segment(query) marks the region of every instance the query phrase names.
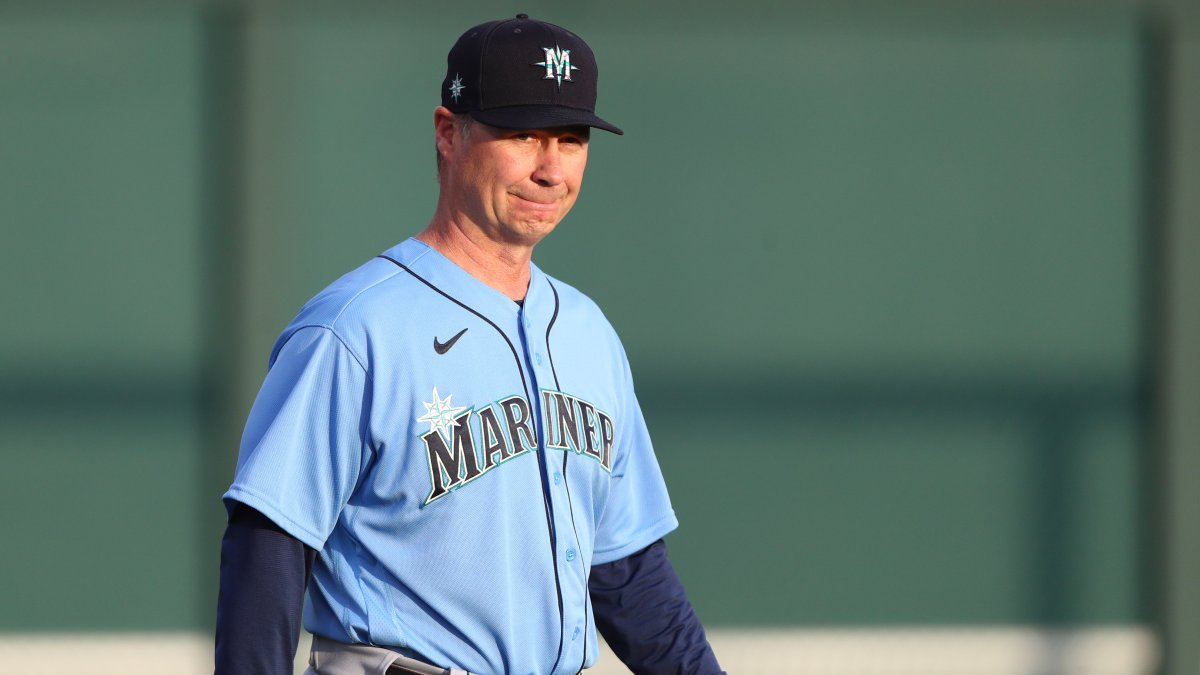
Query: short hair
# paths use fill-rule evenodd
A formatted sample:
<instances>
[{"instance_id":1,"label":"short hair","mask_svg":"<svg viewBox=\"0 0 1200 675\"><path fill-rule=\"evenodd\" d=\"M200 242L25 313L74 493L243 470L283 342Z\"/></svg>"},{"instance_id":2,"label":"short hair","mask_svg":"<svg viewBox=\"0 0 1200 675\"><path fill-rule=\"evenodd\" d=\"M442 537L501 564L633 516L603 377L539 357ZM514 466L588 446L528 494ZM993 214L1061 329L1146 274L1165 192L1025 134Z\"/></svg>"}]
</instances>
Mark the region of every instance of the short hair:
<instances>
[{"instance_id":1,"label":"short hair","mask_svg":"<svg viewBox=\"0 0 1200 675\"><path fill-rule=\"evenodd\" d=\"M474 123L474 119L467 113L455 113L453 117L458 128L461 138L465 139L470 135L470 131ZM440 180L443 161L440 151L437 149L435 140L435 147L437 176Z\"/></svg>"}]
</instances>

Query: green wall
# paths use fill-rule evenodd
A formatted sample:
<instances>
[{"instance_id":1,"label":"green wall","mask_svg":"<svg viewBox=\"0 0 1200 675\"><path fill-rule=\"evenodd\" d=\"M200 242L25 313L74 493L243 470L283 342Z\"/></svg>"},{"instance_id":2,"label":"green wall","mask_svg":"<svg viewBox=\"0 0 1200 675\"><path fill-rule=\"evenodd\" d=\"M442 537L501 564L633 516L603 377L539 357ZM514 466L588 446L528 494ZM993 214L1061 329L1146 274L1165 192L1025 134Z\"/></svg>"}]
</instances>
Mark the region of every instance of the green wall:
<instances>
[{"instance_id":1,"label":"green wall","mask_svg":"<svg viewBox=\"0 0 1200 675\"><path fill-rule=\"evenodd\" d=\"M1020 10L865 6L850 12L810 6L529 2L516 9L579 29L602 63L600 114L626 129L625 137L595 136L584 194L575 211L539 250L537 264L596 298L623 336L682 526L667 542L703 618L711 625L1136 623L1148 617L1147 435L1155 288L1148 282L1155 240L1144 187L1149 124L1142 19L1131 9ZM238 434L276 333L307 298L347 269L423 227L435 200L431 120L447 47L465 27L497 14L480 3L220 3L165 5L109 3L0 5L0 215L6 330L0 333L0 482L5 540L23 543L1 558L0 630L201 628L211 625L223 488L231 476Z\"/></svg>"},{"instance_id":2,"label":"green wall","mask_svg":"<svg viewBox=\"0 0 1200 675\"><path fill-rule=\"evenodd\" d=\"M78 5L69 9L0 4L0 227L4 231L0 260L4 328L0 333L0 499L5 555L0 556L0 629L193 627L210 599L200 597L201 560L211 543L197 540L201 445L199 395L204 251L200 248L201 158L200 40L195 12L143 7Z\"/></svg>"}]
</instances>

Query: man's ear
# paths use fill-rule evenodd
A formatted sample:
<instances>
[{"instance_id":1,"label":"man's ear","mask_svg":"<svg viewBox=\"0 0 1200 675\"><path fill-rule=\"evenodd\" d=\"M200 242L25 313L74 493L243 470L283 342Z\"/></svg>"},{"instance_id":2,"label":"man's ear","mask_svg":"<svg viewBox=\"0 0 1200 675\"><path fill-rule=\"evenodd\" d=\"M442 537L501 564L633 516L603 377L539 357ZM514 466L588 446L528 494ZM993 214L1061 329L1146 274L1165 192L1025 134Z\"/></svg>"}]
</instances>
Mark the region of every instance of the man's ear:
<instances>
[{"instance_id":1,"label":"man's ear","mask_svg":"<svg viewBox=\"0 0 1200 675\"><path fill-rule=\"evenodd\" d=\"M437 150L443 159L449 158L453 153L457 143L462 137L456 133L456 120L453 113L443 106L439 106L434 110L435 143Z\"/></svg>"}]
</instances>

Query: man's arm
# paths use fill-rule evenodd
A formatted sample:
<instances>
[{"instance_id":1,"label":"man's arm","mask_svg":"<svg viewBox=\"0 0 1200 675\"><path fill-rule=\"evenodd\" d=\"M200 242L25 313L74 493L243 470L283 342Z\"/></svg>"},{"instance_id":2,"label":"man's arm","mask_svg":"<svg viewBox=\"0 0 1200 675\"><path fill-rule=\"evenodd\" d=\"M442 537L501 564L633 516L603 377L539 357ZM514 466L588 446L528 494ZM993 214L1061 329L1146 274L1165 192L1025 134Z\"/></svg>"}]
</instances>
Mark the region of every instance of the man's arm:
<instances>
[{"instance_id":1,"label":"man's arm","mask_svg":"<svg viewBox=\"0 0 1200 675\"><path fill-rule=\"evenodd\" d=\"M315 551L287 533L258 511L239 502L234 502L222 544L215 650L215 675L291 675L299 635L304 594L316 555Z\"/></svg>"},{"instance_id":2,"label":"man's arm","mask_svg":"<svg viewBox=\"0 0 1200 675\"><path fill-rule=\"evenodd\" d=\"M588 583L597 627L613 651L635 675L723 675L698 618L667 556L665 543L660 539L645 549L622 559L593 567Z\"/></svg>"}]
</instances>

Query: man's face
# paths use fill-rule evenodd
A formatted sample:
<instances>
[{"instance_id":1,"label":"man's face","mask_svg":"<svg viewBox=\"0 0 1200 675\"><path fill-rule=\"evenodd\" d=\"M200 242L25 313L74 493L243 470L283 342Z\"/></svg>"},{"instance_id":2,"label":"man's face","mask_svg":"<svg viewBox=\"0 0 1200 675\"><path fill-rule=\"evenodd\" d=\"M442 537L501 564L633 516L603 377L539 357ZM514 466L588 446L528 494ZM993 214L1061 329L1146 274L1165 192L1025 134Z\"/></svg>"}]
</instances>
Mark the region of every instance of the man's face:
<instances>
[{"instance_id":1,"label":"man's face","mask_svg":"<svg viewBox=\"0 0 1200 675\"><path fill-rule=\"evenodd\" d=\"M573 206L579 192L587 159L589 132L588 127L570 127L516 131L497 128L474 122L465 137L455 129L451 150L446 155L443 167L443 191L448 191L450 207L495 242L532 246L552 231Z\"/></svg>"}]
</instances>

